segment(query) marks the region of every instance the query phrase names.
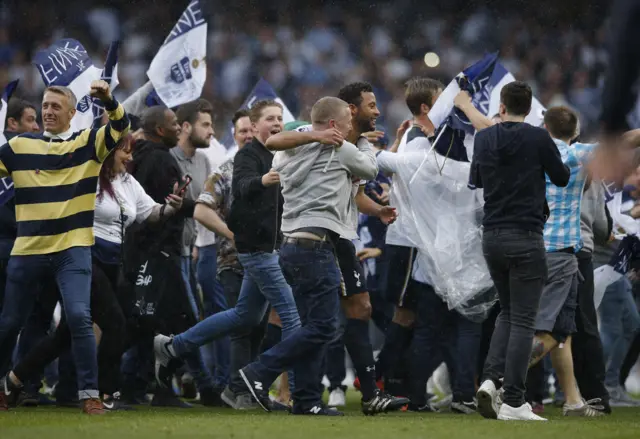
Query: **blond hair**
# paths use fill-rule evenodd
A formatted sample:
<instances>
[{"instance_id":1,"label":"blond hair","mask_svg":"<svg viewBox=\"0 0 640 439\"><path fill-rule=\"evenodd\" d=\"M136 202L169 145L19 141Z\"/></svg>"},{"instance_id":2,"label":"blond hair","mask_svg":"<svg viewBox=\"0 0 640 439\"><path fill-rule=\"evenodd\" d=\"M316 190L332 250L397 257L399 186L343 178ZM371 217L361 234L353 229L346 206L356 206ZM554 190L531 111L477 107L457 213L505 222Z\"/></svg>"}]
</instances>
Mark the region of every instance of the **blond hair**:
<instances>
[{"instance_id":1,"label":"blond hair","mask_svg":"<svg viewBox=\"0 0 640 439\"><path fill-rule=\"evenodd\" d=\"M45 94L49 92L67 97L72 108L76 108L77 104L77 99L75 95L70 88L63 86L50 86L45 89Z\"/></svg>"},{"instance_id":2,"label":"blond hair","mask_svg":"<svg viewBox=\"0 0 640 439\"><path fill-rule=\"evenodd\" d=\"M334 97L328 96L320 99L314 104L311 110L311 122L315 125L326 125L330 120L334 120L340 118L340 111L349 106L344 100Z\"/></svg>"}]
</instances>

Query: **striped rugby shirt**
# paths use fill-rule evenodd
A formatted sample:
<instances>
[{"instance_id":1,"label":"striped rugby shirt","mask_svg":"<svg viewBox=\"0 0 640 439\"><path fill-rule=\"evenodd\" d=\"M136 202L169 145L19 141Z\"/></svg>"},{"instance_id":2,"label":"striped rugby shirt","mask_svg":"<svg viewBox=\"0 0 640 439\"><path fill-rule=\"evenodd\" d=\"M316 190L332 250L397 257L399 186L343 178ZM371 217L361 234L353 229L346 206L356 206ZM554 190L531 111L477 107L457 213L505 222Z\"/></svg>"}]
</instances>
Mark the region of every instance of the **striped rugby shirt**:
<instances>
[{"instance_id":1,"label":"striped rugby shirt","mask_svg":"<svg viewBox=\"0 0 640 439\"><path fill-rule=\"evenodd\" d=\"M93 225L97 183L102 163L120 139L128 133L130 122L122 106L115 99L106 106L110 121L107 125L98 129L86 129L69 135L25 134L15 137L0 148L0 177L12 177L15 189L17 236L11 255L34 255L54 253L78 246L90 246L94 245Z\"/></svg>"}]
</instances>

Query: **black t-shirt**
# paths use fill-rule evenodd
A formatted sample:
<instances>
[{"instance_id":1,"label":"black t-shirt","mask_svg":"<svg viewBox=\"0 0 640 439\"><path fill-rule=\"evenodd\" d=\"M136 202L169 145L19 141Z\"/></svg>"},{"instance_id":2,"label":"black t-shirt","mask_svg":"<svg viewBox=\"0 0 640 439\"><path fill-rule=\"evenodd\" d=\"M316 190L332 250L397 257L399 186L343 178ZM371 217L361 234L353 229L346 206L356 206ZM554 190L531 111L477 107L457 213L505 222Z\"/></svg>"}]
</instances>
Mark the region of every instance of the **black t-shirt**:
<instances>
[{"instance_id":1,"label":"black t-shirt","mask_svg":"<svg viewBox=\"0 0 640 439\"><path fill-rule=\"evenodd\" d=\"M556 186L564 187L568 184L570 175L569 169L563 163L557 147L546 130L521 122L504 122L479 131L475 137L469 187L484 188L484 198L485 202L483 224L485 230L500 228L515 228L536 232L542 234L545 222L546 192L545 172Z\"/></svg>"}]
</instances>

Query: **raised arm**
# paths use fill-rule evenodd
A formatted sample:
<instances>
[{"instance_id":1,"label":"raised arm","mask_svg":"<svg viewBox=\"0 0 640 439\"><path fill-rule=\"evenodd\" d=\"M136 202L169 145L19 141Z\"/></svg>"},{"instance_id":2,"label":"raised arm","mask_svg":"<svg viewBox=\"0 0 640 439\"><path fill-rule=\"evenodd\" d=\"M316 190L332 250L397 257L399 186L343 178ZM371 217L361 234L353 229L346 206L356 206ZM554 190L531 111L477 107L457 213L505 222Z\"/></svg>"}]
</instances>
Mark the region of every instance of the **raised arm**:
<instances>
[{"instance_id":1,"label":"raised arm","mask_svg":"<svg viewBox=\"0 0 640 439\"><path fill-rule=\"evenodd\" d=\"M340 132L334 128L320 131L295 131L281 132L272 136L267 140L265 145L268 149L278 151L293 149L299 146L317 142L321 144L338 146L342 144L344 139Z\"/></svg>"},{"instance_id":2,"label":"raised arm","mask_svg":"<svg viewBox=\"0 0 640 439\"><path fill-rule=\"evenodd\" d=\"M463 90L458 93L458 94L454 99L454 105L464 113L477 131L487 128L495 124L493 121L484 115L473 105L471 96L468 92Z\"/></svg>"},{"instance_id":3,"label":"raised arm","mask_svg":"<svg viewBox=\"0 0 640 439\"><path fill-rule=\"evenodd\" d=\"M91 96L100 100L103 104L108 114L109 120L107 124L96 131L94 144L98 160L102 162L115 147L118 141L128 133L130 126L130 121L123 107L112 95L107 81L98 80L91 83Z\"/></svg>"},{"instance_id":4,"label":"raised arm","mask_svg":"<svg viewBox=\"0 0 640 439\"><path fill-rule=\"evenodd\" d=\"M569 182L570 176L570 170L563 162L559 151L555 143L548 134L540 136L542 144L540 149L541 155L541 161L545 172L553 184L559 187L566 187Z\"/></svg>"}]
</instances>

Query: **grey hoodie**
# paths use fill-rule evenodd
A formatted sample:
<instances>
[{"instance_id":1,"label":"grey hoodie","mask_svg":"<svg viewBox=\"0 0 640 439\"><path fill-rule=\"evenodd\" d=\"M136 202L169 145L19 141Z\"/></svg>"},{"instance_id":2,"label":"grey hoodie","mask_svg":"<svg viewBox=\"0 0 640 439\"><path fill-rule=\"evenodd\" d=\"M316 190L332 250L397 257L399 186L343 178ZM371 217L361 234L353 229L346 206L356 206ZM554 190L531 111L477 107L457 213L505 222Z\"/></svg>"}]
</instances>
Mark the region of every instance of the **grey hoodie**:
<instances>
[{"instance_id":1,"label":"grey hoodie","mask_svg":"<svg viewBox=\"0 0 640 439\"><path fill-rule=\"evenodd\" d=\"M304 227L321 227L332 231L345 238L352 239L357 238L356 229L353 223L352 214L356 208L354 204L352 177L357 177L368 180L375 179L378 169L374 151L366 140L362 139L358 143L358 147L346 141L338 148L317 143L303 145L292 150L276 152L273 162L273 168L279 172L284 200L281 230L286 234Z\"/></svg>"}]
</instances>

